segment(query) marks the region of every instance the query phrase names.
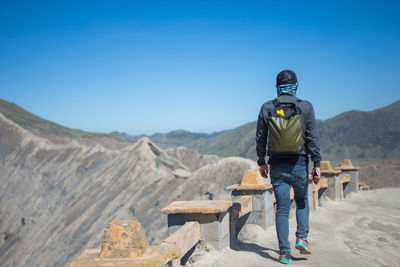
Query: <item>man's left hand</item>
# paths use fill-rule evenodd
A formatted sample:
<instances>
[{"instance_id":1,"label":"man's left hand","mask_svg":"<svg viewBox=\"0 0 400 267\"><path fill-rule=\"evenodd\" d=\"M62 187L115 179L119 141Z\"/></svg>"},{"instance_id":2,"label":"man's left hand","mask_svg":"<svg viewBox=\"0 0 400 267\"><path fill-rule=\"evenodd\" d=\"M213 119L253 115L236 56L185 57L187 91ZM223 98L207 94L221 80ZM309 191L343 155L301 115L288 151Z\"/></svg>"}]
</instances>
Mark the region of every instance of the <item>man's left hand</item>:
<instances>
[{"instance_id":1,"label":"man's left hand","mask_svg":"<svg viewBox=\"0 0 400 267\"><path fill-rule=\"evenodd\" d=\"M260 167L260 173L262 177L267 178L268 178L268 170L269 172L268 167L268 166L269 165L265 164L261 166Z\"/></svg>"},{"instance_id":2,"label":"man's left hand","mask_svg":"<svg viewBox=\"0 0 400 267\"><path fill-rule=\"evenodd\" d=\"M319 181L321 176L320 168L318 167L314 168L313 168L312 172L313 180L315 184L318 184Z\"/></svg>"}]
</instances>

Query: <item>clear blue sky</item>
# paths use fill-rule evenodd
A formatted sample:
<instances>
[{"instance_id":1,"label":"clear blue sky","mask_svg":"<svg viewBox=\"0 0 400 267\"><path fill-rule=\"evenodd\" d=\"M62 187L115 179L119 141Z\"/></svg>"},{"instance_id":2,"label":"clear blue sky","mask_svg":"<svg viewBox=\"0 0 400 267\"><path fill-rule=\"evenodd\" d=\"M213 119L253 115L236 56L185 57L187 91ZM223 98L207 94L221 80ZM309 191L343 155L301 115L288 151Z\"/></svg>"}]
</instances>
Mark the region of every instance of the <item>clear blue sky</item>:
<instances>
[{"instance_id":1,"label":"clear blue sky","mask_svg":"<svg viewBox=\"0 0 400 267\"><path fill-rule=\"evenodd\" d=\"M261 104L276 96L275 85L276 74L283 69L291 69L296 72L299 82L298 97L312 101L318 119L326 119L348 110L372 110L389 104L400 99L400 1L155 1L0 1L0 98L13 102L42 117L69 127L98 132L122 131L132 134L163 132L179 129L201 132L212 132L236 127L256 119Z\"/></svg>"}]
</instances>

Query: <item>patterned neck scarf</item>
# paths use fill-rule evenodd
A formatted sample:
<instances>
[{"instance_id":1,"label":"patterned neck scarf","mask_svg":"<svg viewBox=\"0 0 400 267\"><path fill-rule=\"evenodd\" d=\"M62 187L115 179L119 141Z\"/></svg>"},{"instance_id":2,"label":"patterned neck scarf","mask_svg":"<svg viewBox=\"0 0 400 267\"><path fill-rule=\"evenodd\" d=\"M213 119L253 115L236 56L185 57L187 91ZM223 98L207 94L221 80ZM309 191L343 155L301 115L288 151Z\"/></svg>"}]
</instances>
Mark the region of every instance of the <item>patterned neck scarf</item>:
<instances>
[{"instance_id":1,"label":"patterned neck scarf","mask_svg":"<svg viewBox=\"0 0 400 267\"><path fill-rule=\"evenodd\" d=\"M294 96L296 95L296 92L298 84L297 83L295 84L288 84L278 85L276 86L277 90L277 93L278 97L283 94L288 94Z\"/></svg>"}]
</instances>

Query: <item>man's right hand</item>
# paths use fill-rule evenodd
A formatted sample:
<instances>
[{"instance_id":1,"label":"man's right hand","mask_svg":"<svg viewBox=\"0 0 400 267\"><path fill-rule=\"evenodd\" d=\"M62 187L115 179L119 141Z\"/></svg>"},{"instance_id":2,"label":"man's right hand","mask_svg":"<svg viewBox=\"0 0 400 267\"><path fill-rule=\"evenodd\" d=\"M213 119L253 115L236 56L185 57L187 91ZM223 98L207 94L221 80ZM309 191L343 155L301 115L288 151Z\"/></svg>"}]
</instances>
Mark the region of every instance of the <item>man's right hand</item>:
<instances>
[{"instance_id":1,"label":"man's right hand","mask_svg":"<svg viewBox=\"0 0 400 267\"><path fill-rule=\"evenodd\" d=\"M262 177L267 178L268 178L268 171L269 173L268 165L264 164L266 165L261 165L260 168L260 173Z\"/></svg>"}]
</instances>

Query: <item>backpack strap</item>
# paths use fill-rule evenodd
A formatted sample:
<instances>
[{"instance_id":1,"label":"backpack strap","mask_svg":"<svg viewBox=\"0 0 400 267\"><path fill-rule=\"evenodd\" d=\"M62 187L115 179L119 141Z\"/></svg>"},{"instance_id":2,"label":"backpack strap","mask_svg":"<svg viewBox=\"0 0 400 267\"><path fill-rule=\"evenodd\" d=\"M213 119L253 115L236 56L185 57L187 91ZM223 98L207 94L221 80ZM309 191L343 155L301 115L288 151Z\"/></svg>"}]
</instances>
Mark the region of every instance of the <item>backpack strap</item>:
<instances>
[{"instance_id":1,"label":"backpack strap","mask_svg":"<svg viewBox=\"0 0 400 267\"><path fill-rule=\"evenodd\" d=\"M295 115L297 114L301 114L301 109L300 111L299 104L303 101L297 98L295 102L291 102L285 103L287 102L281 102L276 98L272 100L272 102L274 106L274 110L272 110L268 112L269 116L271 116L273 115L275 110L279 107L286 108L291 108L295 111Z\"/></svg>"},{"instance_id":2,"label":"backpack strap","mask_svg":"<svg viewBox=\"0 0 400 267\"><path fill-rule=\"evenodd\" d=\"M299 114L301 114L301 109L299 108L299 104L303 101L299 99L297 99L295 104L296 108L296 112Z\"/></svg>"},{"instance_id":3,"label":"backpack strap","mask_svg":"<svg viewBox=\"0 0 400 267\"><path fill-rule=\"evenodd\" d=\"M276 98L272 100L272 102L274 106L275 109L279 104L279 102Z\"/></svg>"}]
</instances>

